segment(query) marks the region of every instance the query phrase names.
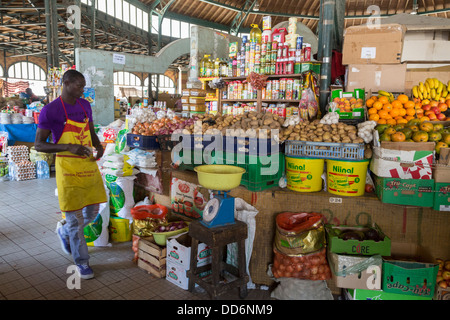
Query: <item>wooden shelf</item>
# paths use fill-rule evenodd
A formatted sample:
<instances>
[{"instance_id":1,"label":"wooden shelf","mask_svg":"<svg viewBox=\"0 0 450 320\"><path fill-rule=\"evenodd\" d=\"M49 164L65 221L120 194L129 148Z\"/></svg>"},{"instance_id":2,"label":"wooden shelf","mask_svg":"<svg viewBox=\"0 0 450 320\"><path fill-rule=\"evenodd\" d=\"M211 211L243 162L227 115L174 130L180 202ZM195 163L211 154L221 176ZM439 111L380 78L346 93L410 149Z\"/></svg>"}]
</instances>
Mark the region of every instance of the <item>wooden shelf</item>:
<instances>
[{"instance_id":1,"label":"wooden shelf","mask_svg":"<svg viewBox=\"0 0 450 320\"><path fill-rule=\"evenodd\" d=\"M223 99L220 101L225 102L256 102L259 100L255 99Z\"/></svg>"},{"instance_id":2,"label":"wooden shelf","mask_svg":"<svg viewBox=\"0 0 450 320\"><path fill-rule=\"evenodd\" d=\"M262 99L262 102L277 103L281 102L282 104L283 102L290 103L298 103L302 100L296 100L280 99L273 100L273 99L270 100L266 99Z\"/></svg>"}]
</instances>

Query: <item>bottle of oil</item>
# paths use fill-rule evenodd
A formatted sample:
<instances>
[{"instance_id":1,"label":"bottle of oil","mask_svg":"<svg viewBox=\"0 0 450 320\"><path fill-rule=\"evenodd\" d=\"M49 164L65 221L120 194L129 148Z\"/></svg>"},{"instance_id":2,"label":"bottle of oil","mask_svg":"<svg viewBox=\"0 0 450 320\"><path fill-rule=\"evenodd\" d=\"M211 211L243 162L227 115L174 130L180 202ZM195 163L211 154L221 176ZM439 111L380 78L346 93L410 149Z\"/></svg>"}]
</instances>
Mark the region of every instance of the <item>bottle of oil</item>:
<instances>
[{"instance_id":1,"label":"bottle of oil","mask_svg":"<svg viewBox=\"0 0 450 320\"><path fill-rule=\"evenodd\" d=\"M206 77L207 71L207 67L208 55L205 54L201 61L200 62L200 77Z\"/></svg>"},{"instance_id":2,"label":"bottle of oil","mask_svg":"<svg viewBox=\"0 0 450 320\"><path fill-rule=\"evenodd\" d=\"M250 42L254 42L255 43L261 44L262 34L262 32L260 28L259 28L257 24L252 24L251 26L252 28L250 32Z\"/></svg>"},{"instance_id":3,"label":"bottle of oil","mask_svg":"<svg viewBox=\"0 0 450 320\"><path fill-rule=\"evenodd\" d=\"M219 77L220 75L220 63L221 63L219 58L216 58L215 62L214 63L214 72L213 76L215 77Z\"/></svg>"},{"instance_id":4,"label":"bottle of oil","mask_svg":"<svg viewBox=\"0 0 450 320\"><path fill-rule=\"evenodd\" d=\"M212 77L214 72L214 62L211 60L210 55L207 55L207 59L205 64L206 68L206 77Z\"/></svg>"}]
</instances>

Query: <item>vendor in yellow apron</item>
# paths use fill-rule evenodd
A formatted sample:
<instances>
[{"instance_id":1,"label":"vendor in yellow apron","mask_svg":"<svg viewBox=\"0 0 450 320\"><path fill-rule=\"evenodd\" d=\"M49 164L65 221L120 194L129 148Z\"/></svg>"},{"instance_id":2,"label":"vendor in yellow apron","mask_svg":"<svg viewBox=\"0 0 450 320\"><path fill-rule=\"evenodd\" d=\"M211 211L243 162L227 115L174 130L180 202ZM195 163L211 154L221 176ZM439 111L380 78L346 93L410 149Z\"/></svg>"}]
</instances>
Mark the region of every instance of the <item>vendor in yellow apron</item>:
<instances>
[{"instance_id":1,"label":"vendor in yellow apron","mask_svg":"<svg viewBox=\"0 0 450 320\"><path fill-rule=\"evenodd\" d=\"M87 206L107 202L106 194L102 178L97 163L92 158L78 155L66 151L57 153L55 165L56 169L56 181L58 193L58 197L61 211L67 212L80 210ZM57 144L80 144L84 146L88 146L92 148L92 142L88 116L81 103L77 102L82 108L85 114L85 122L76 122L68 118L66 109L63 100L61 100L67 120L63 132Z\"/></svg>"}]
</instances>

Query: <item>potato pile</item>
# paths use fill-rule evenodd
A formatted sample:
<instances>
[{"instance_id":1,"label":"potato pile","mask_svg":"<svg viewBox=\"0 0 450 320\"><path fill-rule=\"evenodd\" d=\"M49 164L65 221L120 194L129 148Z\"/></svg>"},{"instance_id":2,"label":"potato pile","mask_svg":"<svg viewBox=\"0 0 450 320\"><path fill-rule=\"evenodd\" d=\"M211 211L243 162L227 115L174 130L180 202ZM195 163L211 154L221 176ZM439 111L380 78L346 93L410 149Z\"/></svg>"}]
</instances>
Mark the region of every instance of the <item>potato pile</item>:
<instances>
[{"instance_id":1,"label":"potato pile","mask_svg":"<svg viewBox=\"0 0 450 320\"><path fill-rule=\"evenodd\" d=\"M320 120L315 120L311 122L307 121L300 122L299 124L285 128L280 133L280 141L291 140L303 141L322 142L347 143L364 143L364 140L357 135L357 126L349 125L343 123L331 124L326 124L320 123Z\"/></svg>"},{"instance_id":2,"label":"potato pile","mask_svg":"<svg viewBox=\"0 0 450 320\"><path fill-rule=\"evenodd\" d=\"M182 134L217 134L219 131L223 135L227 135L227 130L232 130L228 132L233 136L254 138L257 137L263 138L270 137L271 133L270 130L275 129L282 130L282 126L285 120L276 114L268 113L260 113L253 111L237 116L227 115L210 115L210 114L198 116L198 120L202 121L201 127L195 124L185 127Z\"/></svg>"}]
</instances>

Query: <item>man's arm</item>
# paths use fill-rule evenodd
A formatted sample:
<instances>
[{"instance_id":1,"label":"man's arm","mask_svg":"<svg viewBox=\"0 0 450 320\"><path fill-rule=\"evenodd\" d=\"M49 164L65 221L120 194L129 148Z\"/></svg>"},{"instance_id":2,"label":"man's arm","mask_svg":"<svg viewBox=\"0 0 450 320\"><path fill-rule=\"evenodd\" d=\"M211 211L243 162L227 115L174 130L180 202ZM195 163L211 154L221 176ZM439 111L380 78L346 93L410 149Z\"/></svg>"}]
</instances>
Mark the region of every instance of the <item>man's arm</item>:
<instances>
[{"instance_id":1,"label":"man's arm","mask_svg":"<svg viewBox=\"0 0 450 320\"><path fill-rule=\"evenodd\" d=\"M95 128L93 122L91 122L89 123L91 136L93 146L94 146L97 151L96 160L98 160L102 157L104 153L104 149L96 133L95 132Z\"/></svg>"},{"instance_id":2,"label":"man's arm","mask_svg":"<svg viewBox=\"0 0 450 320\"><path fill-rule=\"evenodd\" d=\"M52 131L49 130L38 128L36 133L35 144L35 150L39 152L48 153L56 153L61 152L68 151L74 154L82 156L91 156L91 151L87 148L81 145L75 144L60 144L48 143L47 141Z\"/></svg>"}]
</instances>

